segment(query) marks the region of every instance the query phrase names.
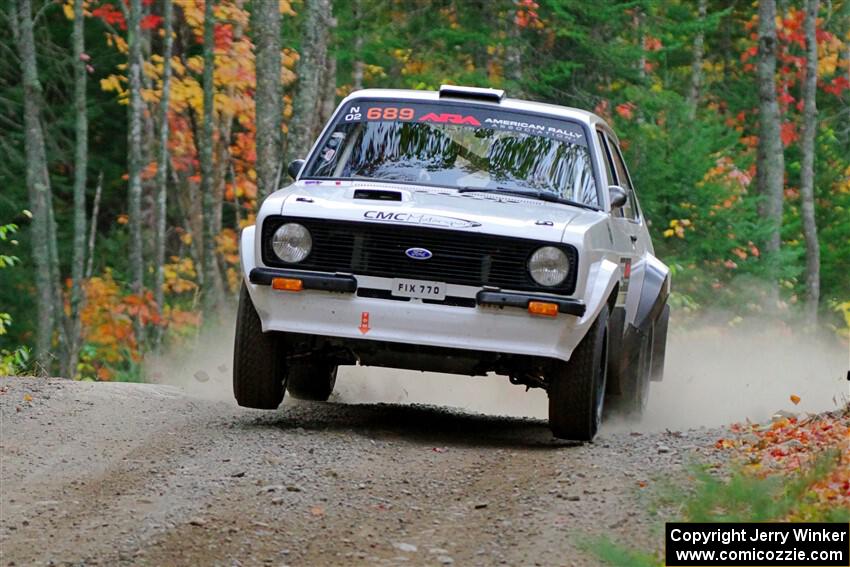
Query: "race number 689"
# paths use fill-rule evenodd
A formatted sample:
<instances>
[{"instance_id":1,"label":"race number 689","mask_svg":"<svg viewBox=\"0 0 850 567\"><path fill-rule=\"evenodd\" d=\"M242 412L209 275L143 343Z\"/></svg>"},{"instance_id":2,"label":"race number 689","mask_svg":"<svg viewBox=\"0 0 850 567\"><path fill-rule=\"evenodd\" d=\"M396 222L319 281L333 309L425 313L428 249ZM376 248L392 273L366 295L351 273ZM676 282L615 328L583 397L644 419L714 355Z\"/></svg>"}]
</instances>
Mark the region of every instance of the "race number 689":
<instances>
[{"instance_id":1,"label":"race number 689","mask_svg":"<svg viewBox=\"0 0 850 567\"><path fill-rule=\"evenodd\" d=\"M397 107L373 107L368 109L367 114L367 120L412 120L414 116L414 108L404 107L401 108Z\"/></svg>"}]
</instances>

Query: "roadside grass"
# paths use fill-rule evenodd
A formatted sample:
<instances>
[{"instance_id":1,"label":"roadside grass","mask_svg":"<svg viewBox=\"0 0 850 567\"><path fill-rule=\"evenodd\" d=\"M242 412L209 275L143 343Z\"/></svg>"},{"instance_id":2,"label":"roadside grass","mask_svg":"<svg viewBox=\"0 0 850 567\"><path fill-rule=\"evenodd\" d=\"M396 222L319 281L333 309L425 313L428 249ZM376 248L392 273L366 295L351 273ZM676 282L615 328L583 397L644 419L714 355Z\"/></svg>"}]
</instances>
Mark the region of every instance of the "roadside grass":
<instances>
[{"instance_id":1,"label":"roadside grass","mask_svg":"<svg viewBox=\"0 0 850 567\"><path fill-rule=\"evenodd\" d=\"M850 405L842 410L813 417L798 422L794 419L761 427L763 433L757 441L736 442L718 441L718 449L735 451L725 465L713 468L702 465L692 465L685 478L658 488L646 502L650 512L661 523L653 528L659 538L663 538L663 523L675 521L694 522L777 522L781 521L850 522L850 507L846 504L850 495L850 450ZM580 548L603 563L616 566L655 567L665 564L658 549L647 551L619 542L607 535L581 537L577 543ZM786 447L788 437L801 438L800 431L840 431L822 443L811 442L796 448L794 452L777 452L777 447ZM773 460L772 466L763 466L766 460ZM745 430L755 430L756 426L748 425Z\"/></svg>"}]
</instances>

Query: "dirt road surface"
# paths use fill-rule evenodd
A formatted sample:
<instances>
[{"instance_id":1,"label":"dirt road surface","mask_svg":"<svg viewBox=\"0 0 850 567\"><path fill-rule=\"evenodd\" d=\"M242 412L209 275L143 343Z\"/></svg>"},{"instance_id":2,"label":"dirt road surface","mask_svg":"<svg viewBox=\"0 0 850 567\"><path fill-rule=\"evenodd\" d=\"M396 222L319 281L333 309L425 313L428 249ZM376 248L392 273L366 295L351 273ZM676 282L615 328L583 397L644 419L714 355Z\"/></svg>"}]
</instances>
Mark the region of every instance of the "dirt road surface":
<instances>
[{"instance_id":1,"label":"dirt road surface","mask_svg":"<svg viewBox=\"0 0 850 567\"><path fill-rule=\"evenodd\" d=\"M176 387L150 384L98 383L13 378L0 380L2 474L0 492L0 551L3 565L59 564L224 565L497 565L593 565L597 562L577 549L577 541L586 534L612 533L626 541L661 546L656 522L650 522L640 495L660 479L681 470L690 458L705 458L719 431L704 429L683 433L604 433L591 445L554 441L543 420L464 413L435 406L288 402L276 413L240 409L233 402L202 399Z\"/></svg>"}]
</instances>

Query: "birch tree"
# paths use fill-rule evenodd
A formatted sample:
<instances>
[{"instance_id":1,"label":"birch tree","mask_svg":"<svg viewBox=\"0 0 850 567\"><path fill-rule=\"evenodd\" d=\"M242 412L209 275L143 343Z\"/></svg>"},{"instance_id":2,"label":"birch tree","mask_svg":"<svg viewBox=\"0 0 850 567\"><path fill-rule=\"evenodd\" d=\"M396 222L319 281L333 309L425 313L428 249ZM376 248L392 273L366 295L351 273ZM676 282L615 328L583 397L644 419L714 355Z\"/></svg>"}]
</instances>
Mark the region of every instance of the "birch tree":
<instances>
[{"instance_id":1,"label":"birch tree","mask_svg":"<svg viewBox=\"0 0 850 567\"><path fill-rule=\"evenodd\" d=\"M169 160L168 142L169 132L169 124L168 120L169 110L172 49L173 51L173 7L172 0L163 0L163 30L164 34L163 53L164 63L162 81L162 93L159 109L159 150L157 167L155 252L155 300L161 313L164 306L164 274L167 204L167 187ZM161 341L161 332L158 332L156 337L157 347Z\"/></svg>"},{"instance_id":2,"label":"birch tree","mask_svg":"<svg viewBox=\"0 0 850 567\"><path fill-rule=\"evenodd\" d=\"M332 7L331 0L305 0L306 14L301 44L302 46L297 68L298 82L293 103L293 112L287 144L288 160L304 158L311 145L315 121L322 99L322 75L327 58L328 40L328 28L332 21Z\"/></svg>"},{"instance_id":3,"label":"birch tree","mask_svg":"<svg viewBox=\"0 0 850 567\"><path fill-rule=\"evenodd\" d=\"M35 359L43 371L48 370L51 343L58 306L56 306L50 267L50 227L51 217L49 209L51 189L41 119L42 88L38 77L31 4L30 0L18 0L17 8L18 28L18 50L21 62L24 115L26 167L26 180L30 210L32 214L31 235L32 249L35 271L37 318L35 348Z\"/></svg>"},{"instance_id":4,"label":"birch tree","mask_svg":"<svg viewBox=\"0 0 850 567\"><path fill-rule=\"evenodd\" d=\"M70 319L67 356L63 375L70 378L75 377L81 338L81 321L80 312L83 299L82 286L84 274L86 242L86 189L88 154L88 122L86 96L87 70L87 56L85 50L83 0L74 0L74 18L72 39L73 47L75 127L75 145L73 203L74 232L72 264L71 268L72 286L70 300Z\"/></svg>"},{"instance_id":5,"label":"birch tree","mask_svg":"<svg viewBox=\"0 0 850 567\"><path fill-rule=\"evenodd\" d=\"M814 183L815 179L814 161L815 151L815 140L817 129L817 108L816 103L818 60L818 48L816 36L816 29L819 0L807 0L804 30L806 41L806 70L803 88L804 109L803 114L803 126L801 139L802 165L800 187L803 230L806 246L806 295L805 310L807 319L812 325L817 322L818 305L820 293L820 251L815 213Z\"/></svg>"},{"instance_id":6,"label":"birch tree","mask_svg":"<svg viewBox=\"0 0 850 567\"><path fill-rule=\"evenodd\" d=\"M698 20L700 27L694 39L693 46L693 57L691 73L691 82L688 97L691 118L695 117L700 98L703 74L702 70L704 53L704 31L703 26L705 22L707 10L707 0L699 0L697 11Z\"/></svg>"},{"instance_id":7,"label":"birch tree","mask_svg":"<svg viewBox=\"0 0 850 567\"><path fill-rule=\"evenodd\" d=\"M206 0L204 10L203 45L203 119L200 148L201 187L203 210L204 235L203 266L205 287L204 292L204 304L205 312L211 314L220 308L223 294L222 283L216 259L215 204L214 129L214 70L215 60L213 0Z\"/></svg>"},{"instance_id":8,"label":"birch tree","mask_svg":"<svg viewBox=\"0 0 850 567\"><path fill-rule=\"evenodd\" d=\"M251 23L254 37L256 64L256 91L255 95L256 137L256 161L258 193L260 200L273 192L281 165L281 132L282 110L281 77L281 15L277 2L262 2L254 4Z\"/></svg>"},{"instance_id":9,"label":"birch tree","mask_svg":"<svg viewBox=\"0 0 850 567\"><path fill-rule=\"evenodd\" d=\"M336 107L336 90L337 62L336 57L329 49L326 53L326 57L320 90L320 102L316 118L311 129L310 141L318 137L324 125L331 117ZM330 21L335 25L334 19Z\"/></svg>"},{"instance_id":10,"label":"birch tree","mask_svg":"<svg viewBox=\"0 0 850 567\"><path fill-rule=\"evenodd\" d=\"M364 11L363 9L362 0L352 0L352 15L356 23L355 34L353 44L354 58L352 76L353 90L359 90L363 88L365 65L363 58L363 44L364 28L362 21Z\"/></svg>"},{"instance_id":11,"label":"birch tree","mask_svg":"<svg viewBox=\"0 0 850 567\"><path fill-rule=\"evenodd\" d=\"M784 167L784 158L780 130L780 116L776 93L776 49L777 45L775 19L776 15L775 0L760 0L758 10L758 37L757 76L759 100L759 138L757 152L757 190L763 201L762 210L770 224L770 233L765 247L769 262L777 262L776 255L780 248L783 205ZM774 286L777 282L775 267L771 272L771 279Z\"/></svg>"},{"instance_id":12,"label":"birch tree","mask_svg":"<svg viewBox=\"0 0 850 567\"><path fill-rule=\"evenodd\" d=\"M517 22L517 18L519 7L519 3L514 3L513 9L509 11L510 16L507 23L507 31L506 33L508 40L505 50L506 75L514 84L513 88L515 93L511 96L523 97L524 93L522 87L524 83L523 62L523 51L521 43L521 29Z\"/></svg>"},{"instance_id":13,"label":"birch tree","mask_svg":"<svg viewBox=\"0 0 850 567\"><path fill-rule=\"evenodd\" d=\"M132 290L136 294L141 294L143 290L144 261L142 231L141 205L142 191L141 174L143 163L142 116L144 112L144 103L141 96L142 80L142 51L140 22L142 9L141 0L129 0L128 37L129 57L128 66L130 102L128 112L128 205L130 237L130 253L129 258ZM137 339L141 340L141 327L136 323Z\"/></svg>"},{"instance_id":14,"label":"birch tree","mask_svg":"<svg viewBox=\"0 0 850 567\"><path fill-rule=\"evenodd\" d=\"M219 235L223 228L223 207L226 188L226 179L232 164L230 149L235 119L235 114L232 107L225 104L218 111L217 135L214 144L213 209L213 218L211 230L213 234ZM234 18L231 24L233 44L240 44L244 38L244 29L243 20L239 18ZM231 82L221 88L225 100L233 100L238 90ZM238 13L245 13L244 6L245 0L233 0L233 4ZM220 277L221 287L216 289L220 292L220 299L223 300L224 294L224 281ZM221 255L216 255L216 274L223 273L218 263ZM227 65L227 61L221 61L220 65Z\"/></svg>"}]
</instances>

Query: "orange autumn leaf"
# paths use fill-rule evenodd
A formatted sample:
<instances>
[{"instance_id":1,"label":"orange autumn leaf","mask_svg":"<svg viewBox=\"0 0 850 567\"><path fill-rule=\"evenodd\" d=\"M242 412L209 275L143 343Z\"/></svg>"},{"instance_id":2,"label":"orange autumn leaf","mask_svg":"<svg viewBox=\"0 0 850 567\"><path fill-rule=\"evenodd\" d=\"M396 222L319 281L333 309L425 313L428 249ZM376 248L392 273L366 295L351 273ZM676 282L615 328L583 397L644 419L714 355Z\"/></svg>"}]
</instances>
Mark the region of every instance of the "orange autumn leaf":
<instances>
[{"instance_id":1,"label":"orange autumn leaf","mask_svg":"<svg viewBox=\"0 0 850 567\"><path fill-rule=\"evenodd\" d=\"M811 416L779 418L767 425L753 424L738 424L730 429L739 437L731 447L724 438L715 444L718 449L734 448L749 473L760 477L791 474L814 465L822 456L831 452L838 458L824 477L813 477L806 489L806 496L817 510L838 507L850 507L850 405L842 410ZM800 396L792 395L790 400L796 404L800 401ZM792 515L785 520L806 520Z\"/></svg>"}]
</instances>

